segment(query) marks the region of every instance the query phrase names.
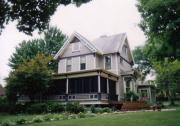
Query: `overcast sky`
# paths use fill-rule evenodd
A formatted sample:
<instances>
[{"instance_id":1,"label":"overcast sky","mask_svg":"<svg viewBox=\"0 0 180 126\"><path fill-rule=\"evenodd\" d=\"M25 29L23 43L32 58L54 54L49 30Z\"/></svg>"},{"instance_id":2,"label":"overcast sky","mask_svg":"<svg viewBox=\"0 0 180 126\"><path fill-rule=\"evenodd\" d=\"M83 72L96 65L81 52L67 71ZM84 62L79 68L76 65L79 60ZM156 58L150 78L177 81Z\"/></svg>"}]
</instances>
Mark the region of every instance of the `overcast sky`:
<instances>
[{"instance_id":1,"label":"overcast sky","mask_svg":"<svg viewBox=\"0 0 180 126\"><path fill-rule=\"evenodd\" d=\"M93 0L93 1L83 5L78 8L73 5L63 6L58 7L56 13L52 16L50 24L57 27L61 29L64 34L70 35L74 31L78 32L88 39L92 40L102 35L109 35L121 33L126 31L131 49L134 49L136 46L144 44L145 40L145 36L138 26L138 24L140 21L140 16L135 5L137 0ZM34 31L33 38L17 31L15 22L8 24L0 36L0 83L4 85L6 83L2 80L9 74L10 69L8 66L8 60L14 51L17 45L24 40L28 40L34 38L41 37Z\"/></svg>"}]
</instances>

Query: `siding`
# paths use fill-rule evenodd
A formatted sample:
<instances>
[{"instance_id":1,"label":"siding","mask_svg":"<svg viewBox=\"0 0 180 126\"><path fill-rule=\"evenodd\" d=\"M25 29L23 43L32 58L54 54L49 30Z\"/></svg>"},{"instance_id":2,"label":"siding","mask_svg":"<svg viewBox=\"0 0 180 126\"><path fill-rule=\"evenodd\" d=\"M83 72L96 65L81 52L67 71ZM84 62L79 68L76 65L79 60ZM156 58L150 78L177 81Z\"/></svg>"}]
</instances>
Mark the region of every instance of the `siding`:
<instances>
[{"instance_id":1,"label":"siding","mask_svg":"<svg viewBox=\"0 0 180 126\"><path fill-rule=\"evenodd\" d=\"M73 43L70 43L69 45L66 49L61 57L63 58L64 57L68 57L82 55L92 53L91 50L90 50L80 42L79 41L80 45L80 50L78 51L72 52Z\"/></svg>"},{"instance_id":2,"label":"siding","mask_svg":"<svg viewBox=\"0 0 180 126\"><path fill-rule=\"evenodd\" d=\"M66 72L66 59L60 59L58 63L58 73L62 73Z\"/></svg>"}]
</instances>

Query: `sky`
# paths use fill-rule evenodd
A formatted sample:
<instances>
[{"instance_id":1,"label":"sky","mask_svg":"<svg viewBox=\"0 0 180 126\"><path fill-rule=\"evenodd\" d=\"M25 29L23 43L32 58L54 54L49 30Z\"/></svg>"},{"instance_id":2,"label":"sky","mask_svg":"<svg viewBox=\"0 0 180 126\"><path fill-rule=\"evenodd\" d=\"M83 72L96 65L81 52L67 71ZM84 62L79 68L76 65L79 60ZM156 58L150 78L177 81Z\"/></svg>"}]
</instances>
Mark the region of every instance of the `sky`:
<instances>
[{"instance_id":1,"label":"sky","mask_svg":"<svg viewBox=\"0 0 180 126\"><path fill-rule=\"evenodd\" d=\"M63 33L69 36L75 31L81 34L85 37L91 41L96 38L103 35L111 35L121 33L127 33L128 39L131 49L133 49L138 46L144 44L146 39L143 33L138 26L139 21L140 22L141 18L139 13L136 7L136 0L92 0L90 3L84 4L77 8L76 6L71 4L67 6L60 5L55 13L51 18L50 23L51 26L56 26L61 29ZM16 22L11 22L5 28L0 36L0 84L6 85L5 84L4 78L8 76L9 71L11 70L8 64L8 60L15 50L15 47L24 40L28 40L30 39L42 37L42 35L39 35L37 31L33 32L33 36L28 36L23 33L18 32L16 28Z\"/></svg>"}]
</instances>

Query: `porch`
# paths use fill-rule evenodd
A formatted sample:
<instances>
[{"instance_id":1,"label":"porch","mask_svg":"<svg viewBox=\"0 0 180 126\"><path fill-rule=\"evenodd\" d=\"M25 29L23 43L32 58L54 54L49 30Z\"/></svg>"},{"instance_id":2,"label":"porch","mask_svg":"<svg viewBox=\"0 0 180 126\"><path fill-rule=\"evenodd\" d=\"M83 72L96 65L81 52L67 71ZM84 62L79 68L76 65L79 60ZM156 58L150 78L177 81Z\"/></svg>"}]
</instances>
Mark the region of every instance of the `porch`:
<instances>
[{"instance_id":1,"label":"porch","mask_svg":"<svg viewBox=\"0 0 180 126\"><path fill-rule=\"evenodd\" d=\"M108 104L113 101L118 101L118 96L116 93L116 83L118 79L118 76L114 74L107 71L97 69L95 70L89 70L76 72L72 72L54 75L54 76L53 82L50 88L48 99L48 100L55 101L67 102L68 101L79 101L81 105L82 104Z\"/></svg>"}]
</instances>

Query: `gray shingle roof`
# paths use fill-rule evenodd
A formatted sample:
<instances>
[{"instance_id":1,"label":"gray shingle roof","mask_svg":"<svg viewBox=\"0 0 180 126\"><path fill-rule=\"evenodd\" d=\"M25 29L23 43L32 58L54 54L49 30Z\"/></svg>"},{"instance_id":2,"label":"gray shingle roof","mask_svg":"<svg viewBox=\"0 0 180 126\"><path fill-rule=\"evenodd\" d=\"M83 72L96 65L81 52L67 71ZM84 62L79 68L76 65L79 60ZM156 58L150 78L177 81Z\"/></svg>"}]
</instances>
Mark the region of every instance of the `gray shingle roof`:
<instances>
[{"instance_id":1,"label":"gray shingle roof","mask_svg":"<svg viewBox=\"0 0 180 126\"><path fill-rule=\"evenodd\" d=\"M119 46L120 48L126 36L126 34L124 33L119 34L110 36L103 36L92 41L90 42L99 50L104 54L113 53L120 51L119 50Z\"/></svg>"}]
</instances>

